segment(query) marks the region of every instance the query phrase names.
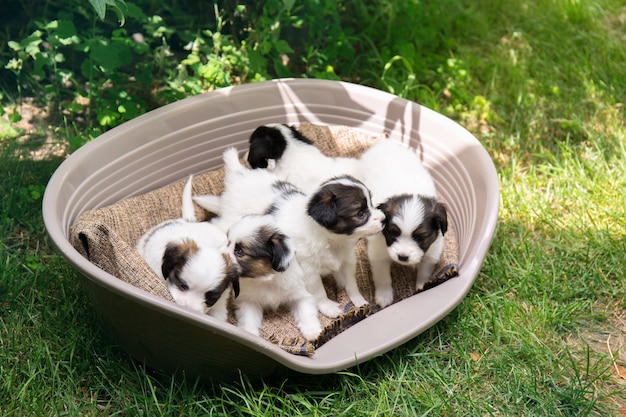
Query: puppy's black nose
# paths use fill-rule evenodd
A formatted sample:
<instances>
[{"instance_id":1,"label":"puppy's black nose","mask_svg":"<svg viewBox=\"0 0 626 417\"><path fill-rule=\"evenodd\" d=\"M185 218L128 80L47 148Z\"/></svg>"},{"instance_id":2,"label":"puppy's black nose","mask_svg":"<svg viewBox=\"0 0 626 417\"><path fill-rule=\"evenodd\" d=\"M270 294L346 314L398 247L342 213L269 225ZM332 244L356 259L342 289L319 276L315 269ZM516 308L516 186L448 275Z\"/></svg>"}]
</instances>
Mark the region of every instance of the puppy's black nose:
<instances>
[{"instance_id":1,"label":"puppy's black nose","mask_svg":"<svg viewBox=\"0 0 626 417\"><path fill-rule=\"evenodd\" d=\"M398 255L398 260L402 262L405 262L409 260L409 257L405 255Z\"/></svg>"}]
</instances>

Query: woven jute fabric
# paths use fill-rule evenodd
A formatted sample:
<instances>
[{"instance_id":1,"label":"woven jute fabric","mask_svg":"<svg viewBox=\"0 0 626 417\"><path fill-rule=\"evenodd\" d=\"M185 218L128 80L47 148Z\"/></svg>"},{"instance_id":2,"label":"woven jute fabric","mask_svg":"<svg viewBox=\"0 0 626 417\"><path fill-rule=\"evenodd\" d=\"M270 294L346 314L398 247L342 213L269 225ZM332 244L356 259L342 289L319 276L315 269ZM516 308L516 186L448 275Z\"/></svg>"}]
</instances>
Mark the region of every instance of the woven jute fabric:
<instances>
[{"instance_id":1,"label":"woven jute fabric","mask_svg":"<svg viewBox=\"0 0 626 417\"><path fill-rule=\"evenodd\" d=\"M143 233L151 227L166 220L180 217L182 192L186 178L173 184L135 197L129 198L107 207L84 212L70 228L70 240L73 246L91 262L116 277L154 295L173 301L165 283L151 269L133 247ZM332 277L324 277L324 283L329 297L342 305L344 313L338 318L330 319L320 314L323 332L316 341L310 342L302 338L292 315L286 308L265 314L261 330L262 337L293 354L309 356L320 346L342 331L381 309L374 305L354 307L343 290L338 290ZM368 136L354 129L341 126L324 126L306 123L296 127L304 134L311 139L322 152L330 156L341 156L358 157L362 151L376 141L385 138ZM450 222L443 254L425 290L458 275L458 249L456 231ZM394 303L415 294L416 269L394 265L392 269L394 297ZM369 263L366 254L366 241L362 239L356 247L357 259L357 283L364 297L373 304L374 292ZM223 187L223 168L195 175L193 181L193 195L221 194ZM199 220L209 220L213 215L196 206L196 215ZM229 322L236 324L232 307Z\"/></svg>"}]
</instances>

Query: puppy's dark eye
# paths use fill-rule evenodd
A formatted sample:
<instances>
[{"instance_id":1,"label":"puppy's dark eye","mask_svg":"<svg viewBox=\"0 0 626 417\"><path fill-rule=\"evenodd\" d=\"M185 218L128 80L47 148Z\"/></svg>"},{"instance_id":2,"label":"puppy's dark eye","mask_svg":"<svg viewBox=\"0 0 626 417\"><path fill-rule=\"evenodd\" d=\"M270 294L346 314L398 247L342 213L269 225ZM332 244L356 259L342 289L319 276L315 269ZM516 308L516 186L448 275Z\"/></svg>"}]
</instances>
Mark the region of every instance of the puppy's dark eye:
<instances>
[{"instance_id":1,"label":"puppy's dark eye","mask_svg":"<svg viewBox=\"0 0 626 417\"><path fill-rule=\"evenodd\" d=\"M429 238L429 235L425 233L420 233L416 232L412 234L412 237L415 242L421 245L422 244Z\"/></svg>"},{"instance_id":2,"label":"puppy's dark eye","mask_svg":"<svg viewBox=\"0 0 626 417\"><path fill-rule=\"evenodd\" d=\"M179 290L183 291L187 291L189 290L189 286L185 283L182 282L178 284L178 286Z\"/></svg>"},{"instance_id":3,"label":"puppy's dark eye","mask_svg":"<svg viewBox=\"0 0 626 417\"><path fill-rule=\"evenodd\" d=\"M235 245L234 252L235 256L238 257L242 257L245 255L245 251L241 247L240 245Z\"/></svg>"},{"instance_id":4,"label":"puppy's dark eye","mask_svg":"<svg viewBox=\"0 0 626 417\"><path fill-rule=\"evenodd\" d=\"M367 210L360 210L357 214L357 218L362 219L366 217L367 215Z\"/></svg>"}]
</instances>

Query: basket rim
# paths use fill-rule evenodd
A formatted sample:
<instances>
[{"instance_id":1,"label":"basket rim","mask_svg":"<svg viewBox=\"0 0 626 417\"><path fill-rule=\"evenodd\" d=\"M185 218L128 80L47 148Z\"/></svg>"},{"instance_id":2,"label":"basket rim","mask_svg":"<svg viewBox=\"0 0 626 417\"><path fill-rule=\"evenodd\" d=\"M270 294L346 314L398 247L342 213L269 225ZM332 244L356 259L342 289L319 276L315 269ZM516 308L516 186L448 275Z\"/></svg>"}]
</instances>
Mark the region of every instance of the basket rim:
<instances>
[{"instance_id":1,"label":"basket rim","mask_svg":"<svg viewBox=\"0 0 626 417\"><path fill-rule=\"evenodd\" d=\"M42 208L45 227L55 247L82 275L104 289L115 293L144 307L183 321L243 344L286 367L299 372L319 374L342 370L380 355L410 340L447 315L461 302L471 287L480 269L495 232L499 207L499 186L495 166L485 149L472 134L452 120L418 104L369 87L340 81L305 79L279 79L259 83L228 87L166 105L136 118L107 132L80 148L66 159L53 174L44 193ZM460 275L464 279L462 285L456 283L452 298L446 293L447 283L384 309L385 314L377 313L349 329L318 349L312 358L292 355L262 339L247 333L230 324L221 322L145 292L109 274L82 257L68 240L69 226L86 207L68 213L67 202L60 201L68 196L76 198L76 184L68 184L68 180L77 176L78 170L94 175L111 167L105 160L99 168L93 167L93 155L103 154L124 141L127 130L137 130L175 114L182 114L198 107L212 108L216 106L242 101L242 97L266 94L277 91L283 92L284 105L301 112L300 104L313 108L311 103L297 103L300 92L305 90L309 98L315 93L329 92L336 95L347 94L352 101L366 98L386 104L390 107L392 103L405 111L398 118L419 118L421 122L431 123L445 134L452 134L463 143L462 152L470 154L476 166L481 168L484 182L481 186L487 199L485 212L481 212L483 229L473 231L472 240L477 246L460 267ZM389 325L389 317L406 317L416 306L438 309L438 314L425 320L408 332L406 323L399 324L398 334L393 333L397 328ZM358 356L354 352L355 340L364 341L371 333L372 326L385 332L386 343L359 348ZM389 125L391 119L388 115L373 118L373 123ZM442 298L446 300L445 306L434 306ZM343 353L332 352L341 344ZM314 104L323 107L323 97ZM289 103L284 97L296 98Z\"/></svg>"}]
</instances>

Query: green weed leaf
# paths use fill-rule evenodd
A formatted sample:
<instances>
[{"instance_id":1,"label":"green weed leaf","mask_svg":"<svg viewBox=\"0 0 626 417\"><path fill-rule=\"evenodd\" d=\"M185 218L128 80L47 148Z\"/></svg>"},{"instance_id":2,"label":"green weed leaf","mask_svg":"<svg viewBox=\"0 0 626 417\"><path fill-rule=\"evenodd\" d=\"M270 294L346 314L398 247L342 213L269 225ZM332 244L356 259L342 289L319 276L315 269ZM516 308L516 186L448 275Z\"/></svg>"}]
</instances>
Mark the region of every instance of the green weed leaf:
<instances>
[{"instance_id":1,"label":"green weed leaf","mask_svg":"<svg viewBox=\"0 0 626 417\"><path fill-rule=\"evenodd\" d=\"M92 6L96 12L96 13L101 20L104 20L106 12L107 1L105 0L89 0L89 2Z\"/></svg>"},{"instance_id":2,"label":"green weed leaf","mask_svg":"<svg viewBox=\"0 0 626 417\"><path fill-rule=\"evenodd\" d=\"M119 42L103 43L105 42L97 42L92 45L90 57L106 72L110 73L127 64L132 60L130 49L126 44Z\"/></svg>"},{"instance_id":3,"label":"green weed leaf","mask_svg":"<svg viewBox=\"0 0 626 417\"><path fill-rule=\"evenodd\" d=\"M22 115L18 112L16 108L8 115L8 117L10 122L12 123L16 123L22 120Z\"/></svg>"},{"instance_id":4,"label":"green weed leaf","mask_svg":"<svg viewBox=\"0 0 626 417\"><path fill-rule=\"evenodd\" d=\"M283 4L286 10L289 11L292 9L295 4L295 0L283 0Z\"/></svg>"},{"instance_id":5,"label":"green weed leaf","mask_svg":"<svg viewBox=\"0 0 626 417\"><path fill-rule=\"evenodd\" d=\"M9 47L14 51L19 51L23 48L22 47L18 42L13 41L9 41L8 44Z\"/></svg>"},{"instance_id":6,"label":"green weed leaf","mask_svg":"<svg viewBox=\"0 0 626 417\"><path fill-rule=\"evenodd\" d=\"M280 54L287 54L292 53L294 52L292 48L290 46L287 41L283 40L278 40L274 45L275 50Z\"/></svg>"},{"instance_id":7,"label":"green weed leaf","mask_svg":"<svg viewBox=\"0 0 626 417\"><path fill-rule=\"evenodd\" d=\"M111 7L117 14L121 25L125 24L125 19L124 14L122 8L126 11L127 7L124 0L89 0L90 5L91 4L100 20L104 20L106 15L106 11L107 7Z\"/></svg>"}]
</instances>

